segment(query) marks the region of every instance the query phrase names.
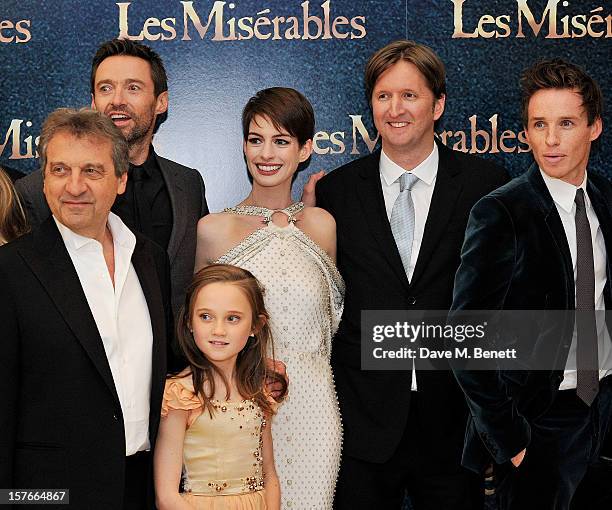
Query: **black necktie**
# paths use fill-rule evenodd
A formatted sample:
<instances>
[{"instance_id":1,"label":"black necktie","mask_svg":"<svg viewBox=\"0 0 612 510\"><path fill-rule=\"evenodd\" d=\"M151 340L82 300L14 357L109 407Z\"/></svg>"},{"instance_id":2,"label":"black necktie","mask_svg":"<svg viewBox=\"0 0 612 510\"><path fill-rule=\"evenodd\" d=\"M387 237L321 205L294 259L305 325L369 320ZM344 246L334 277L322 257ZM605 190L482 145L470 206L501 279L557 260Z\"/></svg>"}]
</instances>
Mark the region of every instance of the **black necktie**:
<instances>
[{"instance_id":1,"label":"black necktie","mask_svg":"<svg viewBox=\"0 0 612 510\"><path fill-rule=\"evenodd\" d=\"M576 296L577 348L577 386L576 390L578 397L590 406L598 393L599 385L597 333L594 306L595 285L593 249L590 226L587 216L583 189L578 189L575 198L576 208L575 221L577 250L576 261L577 265L576 288Z\"/></svg>"}]
</instances>

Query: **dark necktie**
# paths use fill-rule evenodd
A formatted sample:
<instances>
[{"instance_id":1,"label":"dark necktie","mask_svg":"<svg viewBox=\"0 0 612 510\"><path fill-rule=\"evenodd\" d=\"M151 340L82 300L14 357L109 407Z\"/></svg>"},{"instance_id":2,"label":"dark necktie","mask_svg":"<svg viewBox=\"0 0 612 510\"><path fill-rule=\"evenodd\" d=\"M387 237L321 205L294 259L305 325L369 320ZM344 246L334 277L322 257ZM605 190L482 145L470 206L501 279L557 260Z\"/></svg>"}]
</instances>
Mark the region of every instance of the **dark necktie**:
<instances>
[{"instance_id":1,"label":"dark necktie","mask_svg":"<svg viewBox=\"0 0 612 510\"><path fill-rule=\"evenodd\" d=\"M576 208L575 221L577 250L576 261L577 265L576 288L576 296L577 348L577 385L576 392L578 397L590 406L598 393L599 385L597 333L594 306L595 285L593 249L590 226L587 216L583 189L578 189L575 198Z\"/></svg>"}]
</instances>

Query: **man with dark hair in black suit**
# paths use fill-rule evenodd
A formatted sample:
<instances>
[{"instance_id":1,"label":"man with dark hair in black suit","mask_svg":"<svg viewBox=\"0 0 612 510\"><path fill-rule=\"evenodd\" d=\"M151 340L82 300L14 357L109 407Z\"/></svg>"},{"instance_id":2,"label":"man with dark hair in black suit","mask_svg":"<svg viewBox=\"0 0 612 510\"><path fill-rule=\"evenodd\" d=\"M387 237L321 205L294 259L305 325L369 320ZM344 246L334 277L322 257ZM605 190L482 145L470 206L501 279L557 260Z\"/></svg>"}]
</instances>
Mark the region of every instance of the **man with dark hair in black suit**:
<instances>
[{"instance_id":1,"label":"man with dark hair in black suit","mask_svg":"<svg viewBox=\"0 0 612 510\"><path fill-rule=\"evenodd\" d=\"M523 339L518 327L505 327L498 336L529 348L529 357L523 350L523 364L544 352L547 360L558 360L557 366L533 366L528 370L456 371L457 378L467 397L471 413L464 450L464 465L477 471L494 459L499 509L567 510L588 465L597 460L612 412L612 346L605 322L595 311L612 307L610 254L612 249L612 187L607 180L587 170L592 143L601 135L603 101L599 85L579 67L558 58L537 63L522 74L523 124L536 163L524 174L480 200L471 211L455 283L453 310L577 310L551 325L541 319L551 316L541 312L537 320L527 322L529 336Z\"/></svg>"},{"instance_id":2,"label":"man with dark hair in black suit","mask_svg":"<svg viewBox=\"0 0 612 510\"><path fill-rule=\"evenodd\" d=\"M160 56L146 45L130 40L115 39L101 44L93 58L90 80L93 108L107 115L121 131L128 142L130 162L126 192L118 198L112 209L132 230L144 234L167 251L170 262L172 279L172 303L175 314L182 303L186 288L193 274L196 243L196 226L199 219L208 213L203 180L200 172L157 155L152 145L153 134L168 111L168 87L166 73ZM39 170L19 181L16 186L23 198L31 226L39 225L50 214L42 193L42 177Z\"/></svg>"},{"instance_id":3,"label":"man with dark hair in black suit","mask_svg":"<svg viewBox=\"0 0 612 510\"><path fill-rule=\"evenodd\" d=\"M362 371L360 362L361 318L362 310L447 310L451 305L453 282L469 211L478 199L507 181L507 174L494 164L447 148L434 137L434 125L444 112L446 93L444 64L429 47L401 39L377 51L369 60L365 73L366 92L382 142L382 149L331 172L316 185L316 204L332 213L337 224L338 267L347 285L343 316L333 344L332 364L344 427L343 453L335 504L338 509L399 509L406 489L415 509L475 509L482 497L477 478L459 465L468 408L450 371L417 372L409 365L405 371Z\"/></svg>"}]
</instances>

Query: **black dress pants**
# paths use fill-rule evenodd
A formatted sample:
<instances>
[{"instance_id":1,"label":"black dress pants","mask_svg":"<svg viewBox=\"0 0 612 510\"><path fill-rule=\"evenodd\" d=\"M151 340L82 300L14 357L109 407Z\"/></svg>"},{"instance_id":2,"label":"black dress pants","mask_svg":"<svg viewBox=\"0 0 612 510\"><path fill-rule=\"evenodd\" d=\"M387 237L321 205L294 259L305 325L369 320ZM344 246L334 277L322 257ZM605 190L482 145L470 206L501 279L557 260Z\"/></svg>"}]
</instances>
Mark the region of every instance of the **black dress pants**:
<instances>
[{"instance_id":1,"label":"black dress pants","mask_svg":"<svg viewBox=\"0 0 612 510\"><path fill-rule=\"evenodd\" d=\"M568 510L577 488L590 466L597 461L612 412L612 377L607 377L600 382L600 391L590 408L576 396L575 390L567 390L559 391L551 407L546 413L531 424L531 439L525 458L517 469L509 462L501 466L496 466L496 494L500 510ZM596 510L596 507L589 506L587 510Z\"/></svg>"},{"instance_id":2,"label":"black dress pants","mask_svg":"<svg viewBox=\"0 0 612 510\"><path fill-rule=\"evenodd\" d=\"M151 510L155 508L154 503L152 480L152 456L150 452L143 451L130 456L126 457L124 499L123 510Z\"/></svg>"},{"instance_id":3,"label":"black dress pants","mask_svg":"<svg viewBox=\"0 0 612 510\"><path fill-rule=\"evenodd\" d=\"M432 462L428 457L428 444L441 438L427 438L426 424L420 426L418 415L418 392L414 392L411 397L411 402L408 422L399 446L391 459L384 463L372 463L343 454L333 507L337 510L400 510L407 490L414 510L483 510L483 488L480 477L458 465L440 465L424 469L424 466L431 466Z\"/></svg>"}]
</instances>

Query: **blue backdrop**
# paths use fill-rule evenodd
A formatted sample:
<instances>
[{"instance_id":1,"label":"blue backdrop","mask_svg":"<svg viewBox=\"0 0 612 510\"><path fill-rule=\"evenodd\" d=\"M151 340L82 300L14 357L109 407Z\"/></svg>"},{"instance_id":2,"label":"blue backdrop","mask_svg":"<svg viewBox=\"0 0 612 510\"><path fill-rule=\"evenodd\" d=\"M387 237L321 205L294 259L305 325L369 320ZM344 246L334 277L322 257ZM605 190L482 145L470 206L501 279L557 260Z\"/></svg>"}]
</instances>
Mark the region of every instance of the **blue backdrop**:
<instances>
[{"instance_id":1,"label":"blue backdrop","mask_svg":"<svg viewBox=\"0 0 612 510\"><path fill-rule=\"evenodd\" d=\"M448 103L438 131L447 144L461 150L481 153L504 164L515 176L532 162L528 146L522 139L519 106L518 78L521 70L540 57L561 56L583 65L602 85L605 96L610 93L612 18L611 2L560 0L458 0L350 1L248 0L222 1L134 0L130 2L65 0L2 0L0 15L0 162L27 173L36 168L36 139L45 116L56 107L78 107L90 104L89 75L91 58L100 42L122 35L142 39L163 57L169 74L170 106L168 118L153 141L159 154L201 170L207 185L207 196L212 211L237 203L248 193L249 184L241 150L240 112L247 99L260 88L278 85L296 87L312 101L317 117L316 152L309 167L296 179L295 196L299 196L308 174L321 169L330 170L373 149L376 137L362 85L364 64L371 53L394 39L407 37L429 45L437 51L448 66ZM592 157L592 168L609 175L610 135L605 114L603 139Z\"/></svg>"}]
</instances>

